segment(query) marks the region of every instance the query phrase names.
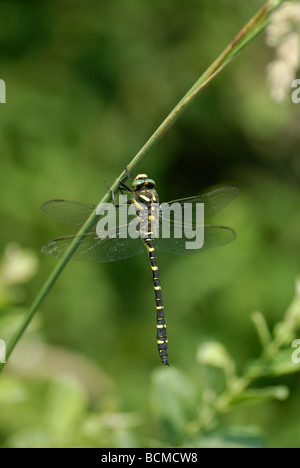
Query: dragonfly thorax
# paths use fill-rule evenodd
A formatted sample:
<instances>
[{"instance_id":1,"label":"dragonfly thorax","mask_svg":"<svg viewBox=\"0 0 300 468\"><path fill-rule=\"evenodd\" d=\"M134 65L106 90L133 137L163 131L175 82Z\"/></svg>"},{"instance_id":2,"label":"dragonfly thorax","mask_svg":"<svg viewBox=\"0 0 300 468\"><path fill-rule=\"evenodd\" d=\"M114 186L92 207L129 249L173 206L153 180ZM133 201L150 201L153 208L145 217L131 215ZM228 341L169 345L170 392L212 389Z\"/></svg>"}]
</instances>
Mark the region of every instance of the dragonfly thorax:
<instances>
[{"instance_id":1,"label":"dragonfly thorax","mask_svg":"<svg viewBox=\"0 0 300 468\"><path fill-rule=\"evenodd\" d=\"M136 211L137 216L141 224L140 227L140 231L141 237L145 238L149 237L150 238L157 237L158 230L159 216L159 202L157 193L155 189L151 189L143 188L135 191L131 202L135 205Z\"/></svg>"},{"instance_id":2,"label":"dragonfly thorax","mask_svg":"<svg viewBox=\"0 0 300 468\"><path fill-rule=\"evenodd\" d=\"M135 190L134 194L133 199L132 201L137 205L140 210L144 209L151 210L151 206L154 204L158 204L159 202L158 195L155 189L151 188L151 189L147 188L143 188L141 189Z\"/></svg>"}]
</instances>

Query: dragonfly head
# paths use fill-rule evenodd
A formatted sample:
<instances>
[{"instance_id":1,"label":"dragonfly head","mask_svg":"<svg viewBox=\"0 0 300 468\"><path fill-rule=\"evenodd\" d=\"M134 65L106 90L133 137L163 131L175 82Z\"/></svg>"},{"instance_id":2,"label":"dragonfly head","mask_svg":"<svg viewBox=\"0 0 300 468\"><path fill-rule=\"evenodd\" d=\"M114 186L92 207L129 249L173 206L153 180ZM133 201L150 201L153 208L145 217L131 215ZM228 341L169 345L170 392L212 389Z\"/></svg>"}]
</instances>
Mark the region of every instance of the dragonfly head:
<instances>
[{"instance_id":1,"label":"dragonfly head","mask_svg":"<svg viewBox=\"0 0 300 468\"><path fill-rule=\"evenodd\" d=\"M146 188L151 189L155 187L155 183L151 178L150 180L147 174L138 174L135 178L132 183L132 187L134 191L144 189L142 188Z\"/></svg>"}]
</instances>

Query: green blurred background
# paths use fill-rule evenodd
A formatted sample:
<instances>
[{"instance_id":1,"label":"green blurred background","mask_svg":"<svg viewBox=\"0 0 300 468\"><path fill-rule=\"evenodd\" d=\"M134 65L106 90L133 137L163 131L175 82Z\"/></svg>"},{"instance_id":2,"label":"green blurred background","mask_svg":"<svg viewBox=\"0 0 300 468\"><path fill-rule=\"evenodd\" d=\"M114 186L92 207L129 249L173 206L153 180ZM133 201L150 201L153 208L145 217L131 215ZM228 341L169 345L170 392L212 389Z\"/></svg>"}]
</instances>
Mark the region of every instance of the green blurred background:
<instances>
[{"instance_id":1,"label":"green blurred background","mask_svg":"<svg viewBox=\"0 0 300 468\"><path fill-rule=\"evenodd\" d=\"M27 283L1 286L0 337L7 340L57 262L40 254L41 246L51 238L73 233L72 229L44 216L39 207L48 199L60 198L97 203L105 192L105 179L111 184L177 102L261 5L261 1L242 2L238 0L167 0L150 2L145 0L51 0L0 1L1 26L0 33L1 78L6 81L8 102L0 107L0 177L1 253L12 241L34 252L39 262L36 273ZM198 346L208 340L220 340L235 359L239 371L247 360L257 357L261 349L250 317L254 310L262 311L271 327L281 319L293 296L300 263L299 158L300 105L292 104L290 98L281 104L272 102L266 80L266 66L274 58L262 34L209 86L137 169L156 180L160 201L196 195L227 184L240 187L240 197L215 219L215 223L232 226L237 232L237 240L228 246L198 255L183 257L159 253L158 258L168 326L170 363L185 374L200 394L202 382L196 355ZM2 446L92 445L143 446L143 438L160 439L149 401L152 375L160 365L155 340L155 305L147 254L111 264L89 264L70 262L58 280L14 354L2 377L6 383L1 392L0 436ZM299 373L277 379L291 388L291 397L284 402L271 402L235 411L221 420L220 425L232 424L262 427L270 446L299 446L300 420ZM80 419L86 432L68 437L69 424ZM48 433L58 436L52 440Z\"/></svg>"}]
</instances>

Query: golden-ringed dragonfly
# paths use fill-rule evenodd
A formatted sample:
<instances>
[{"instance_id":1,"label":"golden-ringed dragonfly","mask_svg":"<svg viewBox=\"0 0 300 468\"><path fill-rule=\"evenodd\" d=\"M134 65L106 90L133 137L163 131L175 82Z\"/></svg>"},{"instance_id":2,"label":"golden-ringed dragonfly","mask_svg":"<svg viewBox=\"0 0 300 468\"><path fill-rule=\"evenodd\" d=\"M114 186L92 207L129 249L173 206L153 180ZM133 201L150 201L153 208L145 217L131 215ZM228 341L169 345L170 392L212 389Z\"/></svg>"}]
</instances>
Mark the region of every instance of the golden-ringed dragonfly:
<instances>
[{"instance_id":1,"label":"golden-ringed dragonfly","mask_svg":"<svg viewBox=\"0 0 300 468\"><path fill-rule=\"evenodd\" d=\"M109 262L121 260L147 251L149 256L152 273L156 304L157 344L161 362L165 365L169 365L168 358L168 344L163 301L159 274L157 262L156 251L160 251L186 255L204 251L230 243L235 239L235 232L229 227L210 225L205 223L224 208L238 196L239 190L233 186L227 186L199 196L171 201L167 204L159 205L158 195L155 189L155 182L145 174L137 175L130 186L124 184L129 176L126 170L126 175L119 182L119 189L123 196L123 191L130 192L130 198L126 203L117 204L113 195L114 214L113 227L99 232L99 222L106 221L106 226L110 225L108 215L101 214L97 216L88 233L82 235L61 237L50 241L43 246L42 251L47 255L59 258L66 258L68 254L68 249L75 239L79 240L77 248L70 258L81 261L94 262ZM42 206L42 210L51 217L67 224L77 227L81 227L97 208L97 205L65 200L52 200L47 202ZM191 229L199 228L204 235L204 242L194 248L187 248L187 242L191 242ZM124 236L124 227L140 220L140 228L137 236ZM133 213L127 213L127 223L120 223L121 210L126 206L134 207ZM197 206L203 206L204 210L200 224L198 216ZM185 216L181 216L185 208L190 214L187 222ZM166 236L164 224L169 228ZM173 211L167 207L177 206ZM142 219L147 221L142 223Z\"/></svg>"}]
</instances>

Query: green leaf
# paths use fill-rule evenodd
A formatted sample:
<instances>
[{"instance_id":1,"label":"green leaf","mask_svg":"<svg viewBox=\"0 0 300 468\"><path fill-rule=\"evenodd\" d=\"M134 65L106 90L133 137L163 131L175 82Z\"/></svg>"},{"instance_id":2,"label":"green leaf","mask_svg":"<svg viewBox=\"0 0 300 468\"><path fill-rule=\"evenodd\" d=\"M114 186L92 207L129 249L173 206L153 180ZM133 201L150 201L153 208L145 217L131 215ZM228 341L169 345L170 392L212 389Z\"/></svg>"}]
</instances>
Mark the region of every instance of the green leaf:
<instances>
[{"instance_id":1,"label":"green leaf","mask_svg":"<svg viewBox=\"0 0 300 468\"><path fill-rule=\"evenodd\" d=\"M254 361L248 366L247 371L247 375L253 378L264 376L277 376L295 373L300 371L300 363L293 362L292 358L294 352L297 352L297 350L291 347L280 351L269 361L262 363L262 361Z\"/></svg>"},{"instance_id":2,"label":"green leaf","mask_svg":"<svg viewBox=\"0 0 300 468\"><path fill-rule=\"evenodd\" d=\"M263 349L265 350L271 342L272 341L272 337L266 321L264 317L259 311L253 313L251 318L256 328L257 333L261 343Z\"/></svg>"},{"instance_id":3,"label":"green leaf","mask_svg":"<svg viewBox=\"0 0 300 468\"><path fill-rule=\"evenodd\" d=\"M223 429L219 429L204 436L194 436L185 447L204 448L262 448L266 447L266 441L265 436L261 429L256 427L230 427Z\"/></svg>"},{"instance_id":4,"label":"green leaf","mask_svg":"<svg viewBox=\"0 0 300 468\"><path fill-rule=\"evenodd\" d=\"M224 369L226 373L233 374L235 370L235 364L224 346L219 342L215 341L211 341L205 343L198 348L197 355L197 361L202 364L209 365L213 367Z\"/></svg>"},{"instance_id":5,"label":"green leaf","mask_svg":"<svg viewBox=\"0 0 300 468\"><path fill-rule=\"evenodd\" d=\"M173 367L171 368L164 368L154 372L152 378L152 386L150 398L152 408L156 418L164 431L165 437L169 440L173 440L183 435L186 427L192 416L195 402L195 393L189 380L179 371Z\"/></svg>"},{"instance_id":6,"label":"green leaf","mask_svg":"<svg viewBox=\"0 0 300 468\"><path fill-rule=\"evenodd\" d=\"M250 389L246 390L240 394L235 396L231 401L231 405L248 404L255 404L269 400L274 399L280 400L280 401L284 400L288 398L290 393L288 387L281 385L283 386L273 386L267 387L260 389Z\"/></svg>"},{"instance_id":7,"label":"green leaf","mask_svg":"<svg viewBox=\"0 0 300 468\"><path fill-rule=\"evenodd\" d=\"M206 387L214 387L218 393L224 387L230 387L236 378L236 368L234 360L231 357L222 343L215 341L210 341L199 346L196 357L198 362L206 367L204 369L206 373L205 384Z\"/></svg>"},{"instance_id":8,"label":"green leaf","mask_svg":"<svg viewBox=\"0 0 300 468\"><path fill-rule=\"evenodd\" d=\"M49 429L56 433L68 430L81 418L87 405L87 397L83 388L79 380L73 376L68 376L60 380L54 382L49 390L46 411L46 424Z\"/></svg>"}]
</instances>

